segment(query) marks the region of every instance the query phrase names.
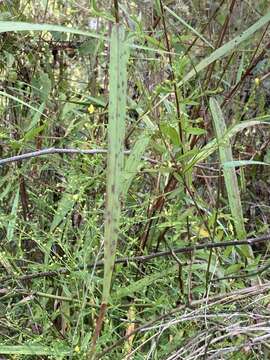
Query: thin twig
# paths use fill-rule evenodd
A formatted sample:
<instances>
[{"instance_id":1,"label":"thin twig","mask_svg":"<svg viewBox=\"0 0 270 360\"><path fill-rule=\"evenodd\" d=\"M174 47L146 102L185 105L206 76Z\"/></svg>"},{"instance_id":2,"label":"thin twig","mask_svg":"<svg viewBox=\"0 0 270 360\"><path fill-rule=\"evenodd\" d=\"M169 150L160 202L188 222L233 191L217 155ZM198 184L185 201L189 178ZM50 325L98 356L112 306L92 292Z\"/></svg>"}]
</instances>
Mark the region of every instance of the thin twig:
<instances>
[{"instance_id":1,"label":"thin twig","mask_svg":"<svg viewBox=\"0 0 270 360\"><path fill-rule=\"evenodd\" d=\"M6 164L19 161L33 158L45 155L56 154L75 154L90 155L103 154L107 154L107 149L85 149L65 148L47 148L36 151L29 152L14 156L0 159L0 166L6 165ZM207 166L207 164L196 164L195 167L204 169L215 172L219 172L219 169ZM161 162L157 160L143 156L142 155L142 160L146 161L153 164L161 164ZM131 153L130 149L123 152L125 155L129 155Z\"/></svg>"},{"instance_id":2,"label":"thin twig","mask_svg":"<svg viewBox=\"0 0 270 360\"><path fill-rule=\"evenodd\" d=\"M23 160L41 156L51 154L84 154L88 155L103 154L107 154L107 149L89 149L87 150L71 148L47 148L40 150L26 153L7 158L0 159L0 166L4 165L8 163L15 162ZM144 157L141 159L149 162L155 164L159 163L158 161L150 158ZM124 151L124 154L128 155L132 152L130 151Z\"/></svg>"},{"instance_id":3,"label":"thin twig","mask_svg":"<svg viewBox=\"0 0 270 360\"><path fill-rule=\"evenodd\" d=\"M173 249L172 250L153 253L146 255L130 257L123 258L119 258L115 260L115 264L128 264L134 262L146 262L153 259L158 257L162 257L173 256L172 254L186 253L191 253L198 250L204 250L216 248L225 248L229 246L251 245L270 240L270 234L259 237L242 240L237 240L220 242L212 243L208 243L185 247ZM51 277L61 275L69 274L71 271L65 268L61 268L57 270L46 271L26 274L18 277L20 281L43 277ZM86 267L89 269L93 268L94 266L99 267L103 267L104 263L103 261L99 261L94 264L90 264ZM10 280L13 278L11 274L8 276L0 279L2 282ZM83 268L78 267L77 270L82 270Z\"/></svg>"},{"instance_id":4,"label":"thin twig","mask_svg":"<svg viewBox=\"0 0 270 360\"><path fill-rule=\"evenodd\" d=\"M113 10L115 18L115 21L118 25L120 20L119 17L119 9L118 0L114 0L114 6Z\"/></svg>"},{"instance_id":5,"label":"thin twig","mask_svg":"<svg viewBox=\"0 0 270 360\"><path fill-rule=\"evenodd\" d=\"M206 304L206 300L205 298L198 300L194 301L191 305L193 307L203 306L203 305L208 307L213 306L224 303L228 304L229 303L239 301L246 298L250 296L254 296L258 294L264 293L265 291L269 291L269 281L265 284L261 285L256 285L246 288L230 292L231 293L225 293L219 294L207 299L208 303ZM110 346L104 349L101 353L97 354L96 359L103 359L104 355L108 353L116 347L120 345L122 342L126 340L131 336L139 332L141 332L146 328L153 325L157 322L165 319L169 316L171 316L186 308L186 305L179 305L179 306L165 314L161 315L155 319L150 321L147 323L137 328L128 334L122 337Z\"/></svg>"}]
</instances>

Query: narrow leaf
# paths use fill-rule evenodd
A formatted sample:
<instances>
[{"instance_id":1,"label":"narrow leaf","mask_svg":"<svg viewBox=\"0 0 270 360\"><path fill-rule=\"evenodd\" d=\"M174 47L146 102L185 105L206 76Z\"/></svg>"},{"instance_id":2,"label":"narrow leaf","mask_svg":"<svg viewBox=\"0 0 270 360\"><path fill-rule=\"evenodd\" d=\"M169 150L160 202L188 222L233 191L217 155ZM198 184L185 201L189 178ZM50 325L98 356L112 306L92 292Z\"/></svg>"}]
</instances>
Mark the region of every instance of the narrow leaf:
<instances>
[{"instance_id":1,"label":"narrow leaf","mask_svg":"<svg viewBox=\"0 0 270 360\"><path fill-rule=\"evenodd\" d=\"M270 163L262 162L263 161L246 160L237 160L239 161L235 161L225 162L223 165L224 168L228 168L244 166L251 165L260 165L269 166L270 164Z\"/></svg>"},{"instance_id":2,"label":"narrow leaf","mask_svg":"<svg viewBox=\"0 0 270 360\"><path fill-rule=\"evenodd\" d=\"M269 115L266 116L249 120L240 123L235 125L229 129L228 129L224 135L222 140L218 141L220 143L224 141L228 141L234 136L238 133L250 127L261 125L270 125L270 122L265 121L269 119ZM213 139L213 140L209 142L194 156L192 158L187 164L186 168L185 168L184 172L188 171L191 168L196 164L205 160L218 149L218 144L217 139Z\"/></svg>"},{"instance_id":3,"label":"narrow leaf","mask_svg":"<svg viewBox=\"0 0 270 360\"><path fill-rule=\"evenodd\" d=\"M223 170L225 183L228 196L229 204L231 212L235 227L236 234L239 240L245 239L247 237L245 227L240 195L235 168L224 168ZM226 125L221 109L217 101L213 97L210 100L210 109L212 114L216 136L219 147L219 152L221 164L222 165L227 162L233 161L232 149L229 140L224 140L224 136L227 132ZM252 253L249 246L242 246L241 249L246 257L251 257Z\"/></svg>"},{"instance_id":4,"label":"narrow leaf","mask_svg":"<svg viewBox=\"0 0 270 360\"><path fill-rule=\"evenodd\" d=\"M141 292L142 290L155 283L155 285L158 280L163 280L169 278L167 277L174 274L177 272L178 266L174 265L168 269L161 271L156 272L153 274L146 276L143 278L123 288L121 288L112 296L114 301L118 301L122 298L126 296L131 296L136 292Z\"/></svg>"},{"instance_id":5,"label":"narrow leaf","mask_svg":"<svg viewBox=\"0 0 270 360\"><path fill-rule=\"evenodd\" d=\"M24 22L8 21L0 21L0 33L6 32L17 31L41 31L60 32L76 34L104 40L107 39L103 36L99 35L99 34L81 30L70 27L48 24L37 24Z\"/></svg>"},{"instance_id":6,"label":"narrow leaf","mask_svg":"<svg viewBox=\"0 0 270 360\"><path fill-rule=\"evenodd\" d=\"M145 152L147 146L149 142L150 138L148 135L144 135L138 139L126 162L125 168L123 176L122 191L122 198L125 199L127 193L133 179L138 171L141 164L143 163L141 158Z\"/></svg>"},{"instance_id":7,"label":"narrow leaf","mask_svg":"<svg viewBox=\"0 0 270 360\"><path fill-rule=\"evenodd\" d=\"M61 344L60 344L56 347L50 347L41 345L33 344L26 344L22 345L0 345L0 353L2 354L33 355L37 356L41 355L62 356L68 355L70 353L70 349L69 349L65 346L61 346Z\"/></svg>"},{"instance_id":8,"label":"narrow leaf","mask_svg":"<svg viewBox=\"0 0 270 360\"><path fill-rule=\"evenodd\" d=\"M120 201L123 170L124 150L125 120L126 110L127 74L128 51L129 47L125 35L124 28L116 24L112 29L110 53L109 79L109 113L108 136L108 151L106 203L105 224L104 259L104 272L103 295L102 300L103 304L108 304L110 293L111 282L118 238L120 217Z\"/></svg>"},{"instance_id":9,"label":"narrow leaf","mask_svg":"<svg viewBox=\"0 0 270 360\"><path fill-rule=\"evenodd\" d=\"M44 113L27 103L20 99L5 92L1 91L0 90L0 95L4 96L13 100L31 109L47 118L47 117Z\"/></svg>"},{"instance_id":10,"label":"narrow leaf","mask_svg":"<svg viewBox=\"0 0 270 360\"><path fill-rule=\"evenodd\" d=\"M14 236L15 227L16 223L18 206L19 200L19 189L18 189L15 194L12 208L11 213L11 219L8 224L7 229L7 239L8 241L12 241Z\"/></svg>"},{"instance_id":11,"label":"narrow leaf","mask_svg":"<svg viewBox=\"0 0 270 360\"><path fill-rule=\"evenodd\" d=\"M233 50L250 37L257 31L265 25L270 21L270 11L264 16L262 17L255 23L246 30L236 37L219 48L213 52L209 56L204 59L197 65L183 78L178 85L180 86L189 81L192 77L197 75L201 71L208 67L212 63L220 59L224 56L229 54Z\"/></svg>"},{"instance_id":12,"label":"narrow leaf","mask_svg":"<svg viewBox=\"0 0 270 360\"><path fill-rule=\"evenodd\" d=\"M65 192L61 198L61 200L59 201L57 209L50 227L50 232L54 231L60 224L64 219L67 214L72 210L76 201L75 195Z\"/></svg>"},{"instance_id":13,"label":"narrow leaf","mask_svg":"<svg viewBox=\"0 0 270 360\"><path fill-rule=\"evenodd\" d=\"M181 23L192 32L206 44L213 49L214 49L214 46L202 35L195 29L191 26L183 19L173 11L167 6L164 6L164 10L165 9L172 15Z\"/></svg>"}]
</instances>

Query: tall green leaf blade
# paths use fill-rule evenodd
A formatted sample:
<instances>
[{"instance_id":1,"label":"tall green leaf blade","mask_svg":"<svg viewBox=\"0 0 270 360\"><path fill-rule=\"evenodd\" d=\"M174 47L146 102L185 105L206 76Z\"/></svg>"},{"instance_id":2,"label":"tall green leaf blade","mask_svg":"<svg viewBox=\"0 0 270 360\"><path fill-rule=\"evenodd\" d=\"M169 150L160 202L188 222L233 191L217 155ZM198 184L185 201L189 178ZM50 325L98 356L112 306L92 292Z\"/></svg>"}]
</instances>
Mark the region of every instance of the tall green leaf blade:
<instances>
[{"instance_id":1,"label":"tall green leaf blade","mask_svg":"<svg viewBox=\"0 0 270 360\"><path fill-rule=\"evenodd\" d=\"M60 356L67 356L71 351L70 349L60 343L59 345L50 347L37 344L12 345L0 345L0 352L1 354L32 355L39 356L43 355Z\"/></svg>"},{"instance_id":2,"label":"tall green leaf blade","mask_svg":"<svg viewBox=\"0 0 270 360\"><path fill-rule=\"evenodd\" d=\"M37 24L24 22L8 21L0 21L0 33L6 32L21 31L42 31L71 33L74 34L82 35L99 39L106 40L106 37L103 36L96 33L94 33L77 29L70 27L63 26L50 24Z\"/></svg>"},{"instance_id":3,"label":"tall green leaf blade","mask_svg":"<svg viewBox=\"0 0 270 360\"><path fill-rule=\"evenodd\" d=\"M235 168L228 168L224 167L223 170L225 184L228 196L229 204L231 212L235 227L235 229L238 239L241 240L246 238L246 233L240 195ZM220 107L217 101L213 97L210 100L210 109L212 114L217 141L218 142L220 159L222 166L227 162L233 161L232 149L229 140L227 139L224 140L224 136L227 132L226 124ZM246 257L252 257L252 252L248 246L242 246L241 249Z\"/></svg>"},{"instance_id":4,"label":"tall green leaf blade","mask_svg":"<svg viewBox=\"0 0 270 360\"><path fill-rule=\"evenodd\" d=\"M125 119L126 115L127 67L129 48L128 43L125 37L124 27L115 24L112 30L110 52L109 81L109 113L108 136L108 153L107 176L107 192L105 220L104 267L104 272L103 295L102 300L103 304L107 304L109 300L111 283L117 244L119 229L121 197L121 189L123 169L124 153Z\"/></svg>"},{"instance_id":5,"label":"tall green leaf blade","mask_svg":"<svg viewBox=\"0 0 270 360\"><path fill-rule=\"evenodd\" d=\"M108 41L108 37L93 32L82 30L71 27L64 26L51 24L38 24L25 22L9 21L0 21L0 33L18 31L22 32L25 31L37 31L58 32L67 33L80 35L92 38L98 39L101 41ZM149 51L158 53L163 54L163 53L168 54L168 51L158 48L157 49L148 47L143 45L134 44L130 44L132 48L136 49Z\"/></svg>"},{"instance_id":6,"label":"tall green leaf blade","mask_svg":"<svg viewBox=\"0 0 270 360\"><path fill-rule=\"evenodd\" d=\"M233 50L245 41L270 21L270 11L266 15L261 18L249 28L233 39L214 51L207 57L205 58L195 66L193 66L192 70L187 73L182 80L178 82L177 86L180 87L190 80L200 72L205 69L211 64L229 54ZM168 93L161 98L156 104L155 107L157 107L167 99L171 95Z\"/></svg>"},{"instance_id":7,"label":"tall green leaf blade","mask_svg":"<svg viewBox=\"0 0 270 360\"><path fill-rule=\"evenodd\" d=\"M213 62L218 60L224 56L229 54L231 51L237 47L270 21L270 11L264 16L262 17L255 23L246 30L239 35L222 46L213 52L209 56L204 59L197 65L183 78L178 85L181 86L189 80L207 67Z\"/></svg>"}]
</instances>

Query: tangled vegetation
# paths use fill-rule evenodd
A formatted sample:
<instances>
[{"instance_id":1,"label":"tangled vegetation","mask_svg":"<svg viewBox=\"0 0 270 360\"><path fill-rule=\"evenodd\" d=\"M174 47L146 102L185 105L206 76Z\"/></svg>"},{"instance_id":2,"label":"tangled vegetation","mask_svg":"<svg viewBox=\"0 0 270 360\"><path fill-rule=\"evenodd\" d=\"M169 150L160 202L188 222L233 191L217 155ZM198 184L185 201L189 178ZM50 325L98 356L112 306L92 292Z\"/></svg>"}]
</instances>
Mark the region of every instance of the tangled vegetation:
<instances>
[{"instance_id":1,"label":"tangled vegetation","mask_svg":"<svg viewBox=\"0 0 270 360\"><path fill-rule=\"evenodd\" d=\"M246 1L168 0L146 1L26 0L0 1L0 114L0 182L1 290L0 349L1 359L186 359L267 359L269 355L269 317L270 283L268 278L269 262L269 119L270 89L269 36L270 6L267 0Z\"/></svg>"}]
</instances>

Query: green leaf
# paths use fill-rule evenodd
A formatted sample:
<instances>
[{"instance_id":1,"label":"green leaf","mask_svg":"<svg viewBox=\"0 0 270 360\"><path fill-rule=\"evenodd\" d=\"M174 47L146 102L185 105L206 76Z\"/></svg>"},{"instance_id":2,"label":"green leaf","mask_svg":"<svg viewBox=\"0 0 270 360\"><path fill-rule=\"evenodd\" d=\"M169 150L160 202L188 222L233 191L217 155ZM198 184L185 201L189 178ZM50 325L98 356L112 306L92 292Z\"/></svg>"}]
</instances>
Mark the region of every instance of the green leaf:
<instances>
[{"instance_id":1,"label":"green leaf","mask_svg":"<svg viewBox=\"0 0 270 360\"><path fill-rule=\"evenodd\" d=\"M160 125L161 132L167 137L171 140L172 144L176 146L180 146L179 137L179 136L175 128L170 125L164 123Z\"/></svg>"},{"instance_id":2,"label":"green leaf","mask_svg":"<svg viewBox=\"0 0 270 360\"><path fill-rule=\"evenodd\" d=\"M237 236L239 240L245 239L247 236L245 228L244 221L243 213L240 196L236 173L234 168L224 168L223 172L224 176L225 184L228 196L229 204L232 216L234 223ZM227 162L232 162L233 160L232 149L229 140L223 137L227 132L225 120L222 113L221 109L217 101L213 97L210 100L210 109L212 114L216 136L219 147L219 152L221 165ZM240 247L246 258L247 257L253 257L252 251L250 247L245 245Z\"/></svg>"},{"instance_id":3,"label":"green leaf","mask_svg":"<svg viewBox=\"0 0 270 360\"><path fill-rule=\"evenodd\" d=\"M187 127L186 129L185 127L185 132L188 134L194 135L198 135L198 136L206 134L206 130L202 129L203 128L191 127Z\"/></svg>"},{"instance_id":4,"label":"green leaf","mask_svg":"<svg viewBox=\"0 0 270 360\"><path fill-rule=\"evenodd\" d=\"M159 280L163 280L167 278L168 276L176 273L179 267L175 265L168 269L161 271L155 272L155 273L144 277L144 278L135 282L128 286L121 288L112 296L114 302L118 301L122 298L126 296L131 296L136 292L140 292L145 289L149 286L155 284Z\"/></svg>"},{"instance_id":5,"label":"green leaf","mask_svg":"<svg viewBox=\"0 0 270 360\"><path fill-rule=\"evenodd\" d=\"M50 232L54 231L61 223L69 212L73 209L74 205L81 197L81 195L84 191L86 185L84 182L84 178L79 177L75 174L70 174L67 181L67 185L66 189L58 203L57 209L54 216L52 223L51 222Z\"/></svg>"},{"instance_id":6,"label":"green leaf","mask_svg":"<svg viewBox=\"0 0 270 360\"><path fill-rule=\"evenodd\" d=\"M236 167L251 165L259 165L270 166L270 163L262 162L263 161L246 160L239 160L237 161L229 161L224 163L223 165L224 169Z\"/></svg>"},{"instance_id":7,"label":"green leaf","mask_svg":"<svg viewBox=\"0 0 270 360\"><path fill-rule=\"evenodd\" d=\"M202 35L195 29L191 26L183 19L168 7L166 6L164 6L164 10L165 9L172 15L181 23L188 29L192 32L206 44L213 49L214 49L214 46Z\"/></svg>"},{"instance_id":8,"label":"green leaf","mask_svg":"<svg viewBox=\"0 0 270 360\"><path fill-rule=\"evenodd\" d=\"M96 48L96 40L90 39L86 41L78 48L78 50L80 55L83 56L89 55L94 53Z\"/></svg>"},{"instance_id":9,"label":"green leaf","mask_svg":"<svg viewBox=\"0 0 270 360\"><path fill-rule=\"evenodd\" d=\"M245 265L241 263L236 263L238 264L233 264L228 267L225 272L226 275L235 273L239 272L239 270Z\"/></svg>"},{"instance_id":10,"label":"green leaf","mask_svg":"<svg viewBox=\"0 0 270 360\"><path fill-rule=\"evenodd\" d=\"M81 35L105 41L109 40L108 38L102 35L93 32L81 30L75 28L58 25L46 24L37 24L24 22L8 21L0 21L0 33L8 32L21 31L19 32L26 31L45 31L53 33L53 32L66 33ZM146 46L134 45L136 44L128 44L131 45L133 48L138 49L156 52L159 53L168 53L168 52L160 49L156 49L150 48ZM109 18L111 22L113 18ZM160 41L159 43L158 42L160 48Z\"/></svg>"},{"instance_id":11,"label":"green leaf","mask_svg":"<svg viewBox=\"0 0 270 360\"><path fill-rule=\"evenodd\" d=\"M112 276L116 251L119 230L121 197L122 188L121 190L123 172L124 152L125 121L126 113L127 81L127 65L129 54L129 44L125 37L125 32L123 26L115 25L112 30L111 38L109 76L109 112L108 135L108 150L107 173L107 180L105 222L104 251L104 277L102 301L104 304L108 304L109 300Z\"/></svg>"},{"instance_id":12,"label":"green leaf","mask_svg":"<svg viewBox=\"0 0 270 360\"><path fill-rule=\"evenodd\" d=\"M70 27L56 25L46 24L37 24L24 22L8 21L0 21L0 33L6 32L21 31L45 31L54 32L52 31L59 32L76 34L99 39L106 40L106 37L103 36L96 33L92 33L88 31L85 31L77 29Z\"/></svg>"},{"instance_id":13,"label":"green leaf","mask_svg":"<svg viewBox=\"0 0 270 360\"><path fill-rule=\"evenodd\" d=\"M44 113L27 103L20 99L5 92L1 91L0 90L0 95L4 96L13 100L27 107L36 112L41 114L42 115L47 118L47 117Z\"/></svg>"},{"instance_id":14,"label":"green leaf","mask_svg":"<svg viewBox=\"0 0 270 360\"><path fill-rule=\"evenodd\" d=\"M69 354L70 353L70 349L64 345L59 344L58 346L52 347L34 344L25 344L23 345L0 345L0 352L1 354L24 355L33 355L38 356L45 355L58 356L57 359L59 359L59 356L65 356Z\"/></svg>"},{"instance_id":15,"label":"green leaf","mask_svg":"<svg viewBox=\"0 0 270 360\"><path fill-rule=\"evenodd\" d=\"M32 119L30 124L27 126L26 131L29 131L35 127L35 125L39 123L41 115L42 115L45 107L45 103L42 103L39 108L38 111L39 112L34 111Z\"/></svg>"},{"instance_id":16,"label":"green leaf","mask_svg":"<svg viewBox=\"0 0 270 360\"><path fill-rule=\"evenodd\" d=\"M33 92L34 94L40 98L41 102L46 102L46 100L47 100L51 90L51 81L48 74L43 72L40 72L37 77L36 77L32 80Z\"/></svg>"},{"instance_id":17,"label":"green leaf","mask_svg":"<svg viewBox=\"0 0 270 360\"><path fill-rule=\"evenodd\" d=\"M257 31L265 25L270 21L270 11L264 16L259 19L259 20L246 30L239 35L216 50L209 56L204 59L189 72L178 84L178 87L182 85L198 74L201 71L208 67L212 63L220 59L226 55L229 55L231 51L237 47L250 37Z\"/></svg>"},{"instance_id":18,"label":"green leaf","mask_svg":"<svg viewBox=\"0 0 270 360\"><path fill-rule=\"evenodd\" d=\"M123 175L122 189L122 193L121 195L124 200L133 179L136 175L139 170L140 166L143 164L142 157L148 145L150 138L148 135L144 134L138 139L133 148L126 161L126 163Z\"/></svg>"},{"instance_id":19,"label":"green leaf","mask_svg":"<svg viewBox=\"0 0 270 360\"><path fill-rule=\"evenodd\" d=\"M12 241L14 237L14 233L16 224L17 217L17 213L19 201L19 187L16 192L14 197L13 204L11 212L11 219L8 224L7 227L7 239L8 241Z\"/></svg>"},{"instance_id":20,"label":"green leaf","mask_svg":"<svg viewBox=\"0 0 270 360\"><path fill-rule=\"evenodd\" d=\"M50 227L50 232L54 231L64 219L67 214L72 210L77 199L76 198L73 194L68 193L64 193L59 202L58 205L57 209Z\"/></svg>"},{"instance_id":21,"label":"green leaf","mask_svg":"<svg viewBox=\"0 0 270 360\"><path fill-rule=\"evenodd\" d=\"M223 138L220 142L229 140L239 132L242 131L247 128L260 125L267 124L265 125L270 125L270 123L265 120L270 120L270 116L269 115L265 115L265 116L255 118L250 120L244 121L240 123L235 125L227 130L223 137ZM212 139L214 140L210 141L190 160L186 167L184 171L186 172L187 171L197 163L205 160L206 159L213 153L218 149L218 144L216 139Z\"/></svg>"},{"instance_id":22,"label":"green leaf","mask_svg":"<svg viewBox=\"0 0 270 360\"><path fill-rule=\"evenodd\" d=\"M33 128L27 132L26 133L24 136L23 140L27 142L28 141L30 141L34 139L39 133L43 131L46 126L46 124L43 124L43 125Z\"/></svg>"}]
</instances>

